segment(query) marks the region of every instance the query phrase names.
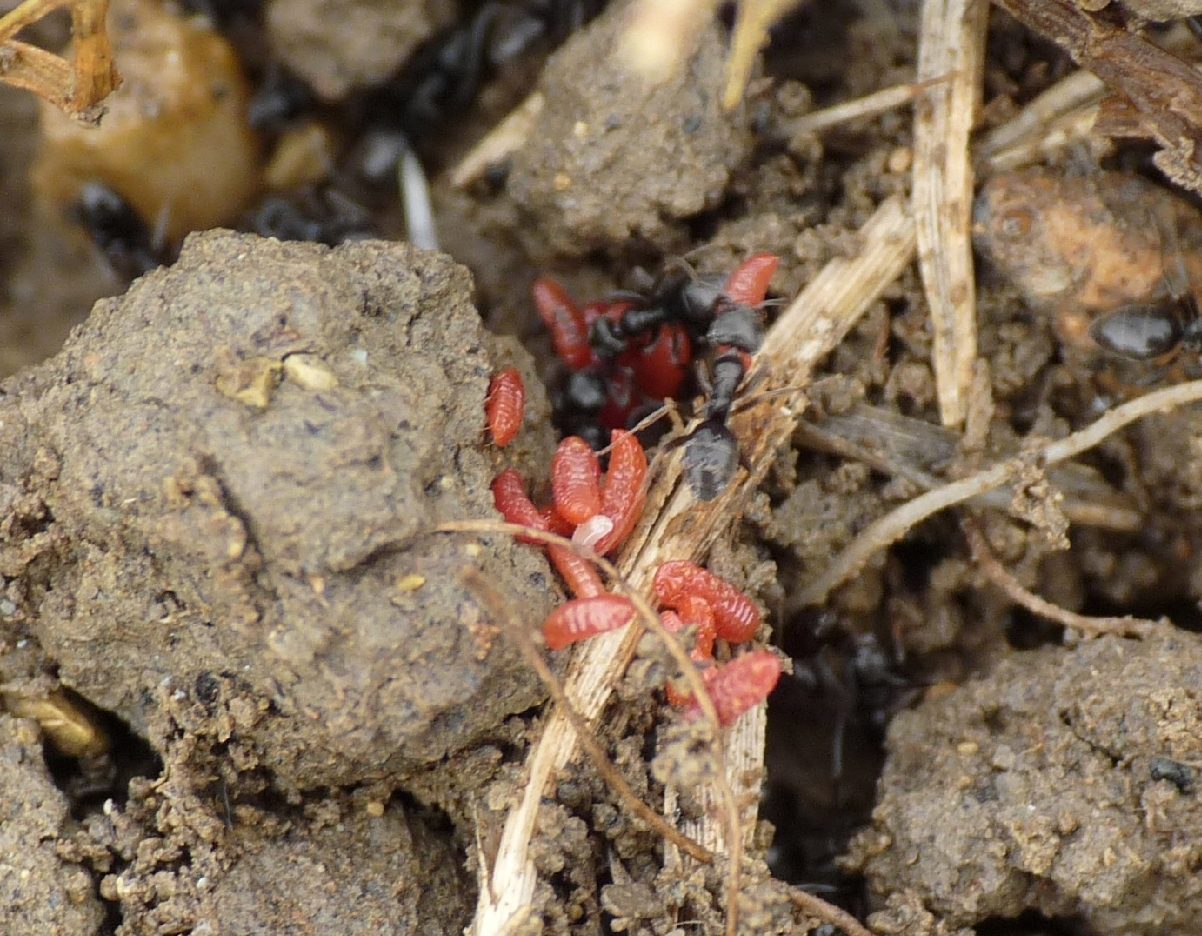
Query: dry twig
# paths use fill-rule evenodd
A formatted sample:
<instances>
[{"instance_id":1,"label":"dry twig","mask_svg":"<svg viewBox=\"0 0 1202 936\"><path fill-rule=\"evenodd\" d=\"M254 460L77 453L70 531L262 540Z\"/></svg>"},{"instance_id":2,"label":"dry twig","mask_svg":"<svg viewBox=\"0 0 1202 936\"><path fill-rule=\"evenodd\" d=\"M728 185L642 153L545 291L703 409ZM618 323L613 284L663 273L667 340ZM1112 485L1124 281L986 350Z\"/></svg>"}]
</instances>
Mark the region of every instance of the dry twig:
<instances>
[{"instance_id":1,"label":"dry twig","mask_svg":"<svg viewBox=\"0 0 1202 936\"><path fill-rule=\"evenodd\" d=\"M864 311L914 258L914 229L902 201L892 199L882 204L862 232L863 249L855 258L832 260L771 328L754 368L765 373L768 388L805 387L816 364L838 344ZM797 391L786 397L766 393L762 402L743 411L732 421L754 471L741 473L718 499L698 504L681 480L681 450L666 461L649 493L647 513L623 554L621 568L637 606L657 567L669 559L702 560L716 540L742 512L742 507L780 446L788 441L800 413ZM553 708L527 761L527 781L519 803L507 816L492 873L481 891L472 932L480 936L502 933L531 903L537 875L528 851L537 811L547 785L577 753L576 733L567 715ZM634 654L642 628L631 627L587 641L571 655L563 689L582 717L591 722L598 718ZM759 772L746 766L762 764L762 749L742 726L758 716L746 716L726 736L726 772L718 779L740 787L739 799L755 800L756 789L746 786ZM727 851L730 875L738 875L742 836L723 832L711 817L706 830ZM723 792L725 821L736 822L735 795ZM732 928L737 904L728 893L727 925Z\"/></svg>"},{"instance_id":2,"label":"dry twig","mask_svg":"<svg viewBox=\"0 0 1202 936\"><path fill-rule=\"evenodd\" d=\"M1112 6L1093 14L1072 0L993 0L1030 29L1063 47L1078 65L1089 70L1137 109L1148 134L1163 148L1153 156L1153 162L1175 182L1194 191L1202 193L1202 158L1197 150L1202 136L1202 75L1195 68L1136 33L1128 31Z\"/></svg>"},{"instance_id":3,"label":"dry twig","mask_svg":"<svg viewBox=\"0 0 1202 936\"><path fill-rule=\"evenodd\" d=\"M847 412L801 423L797 436L804 445L842 457L863 462L879 472L909 481L921 490L934 490L946 482L933 472L955 459L961 438L958 433L919 419L865 404L859 404ZM1060 508L1073 524L1134 533L1144 525L1144 517L1128 498L1118 495L1090 468L1077 464L1070 464L1049 473L1049 481L1066 496ZM1002 487L973 498L969 504L1014 513L1014 490Z\"/></svg>"},{"instance_id":4,"label":"dry twig","mask_svg":"<svg viewBox=\"0 0 1202 936\"><path fill-rule=\"evenodd\" d=\"M769 29L802 0L742 0L739 4L731 50L727 66L727 82L723 95L723 106L730 111L738 105L748 82L758 54L768 41Z\"/></svg>"},{"instance_id":5,"label":"dry twig","mask_svg":"<svg viewBox=\"0 0 1202 936\"><path fill-rule=\"evenodd\" d=\"M1021 457L999 463L965 478L919 496L880 518L864 530L801 595L802 604L816 605L824 602L832 590L859 572L873 555L900 539L917 524L939 512L1004 485L1017 476L1029 459ZM1163 388L1111 409L1089 426L1061 440L1048 443L1035 453L1044 468L1074 457L1091 448L1132 422L1151 414L1177 408L1202 399L1202 379Z\"/></svg>"},{"instance_id":6,"label":"dry twig","mask_svg":"<svg viewBox=\"0 0 1202 936\"><path fill-rule=\"evenodd\" d=\"M848 101L805 114L789 122L784 131L792 137L813 133L860 118L876 116L911 102L932 88L948 80L949 76L940 76L929 80L897 85Z\"/></svg>"},{"instance_id":7,"label":"dry twig","mask_svg":"<svg viewBox=\"0 0 1202 936\"><path fill-rule=\"evenodd\" d=\"M1009 121L988 132L976 145L976 154L979 164L995 172L1015 169L1038 161L1074 142L1087 137L1095 122L1105 86L1101 80L1088 71L1080 70L1069 75L1036 97Z\"/></svg>"},{"instance_id":8,"label":"dry twig","mask_svg":"<svg viewBox=\"0 0 1202 936\"><path fill-rule=\"evenodd\" d=\"M545 105L545 99L541 91L534 91L492 128L449 173L449 181L453 187L462 189L483 176L490 166L498 165L511 154L521 148L529 137Z\"/></svg>"},{"instance_id":9,"label":"dry twig","mask_svg":"<svg viewBox=\"0 0 1202 936\"><path fill-rule=\"evenodd\" d=\"M972 263L971 226L973 175L968 143L979 102L988 11L985 0L924 0L920 24L918 79L925 82L950 73L949 83L935 87L915 105L912 201L918 241L919 266L930 311L934 337L933 363L941 418L946 426L963 422L977 349L975 282Z\"/></svg>"},{"instance_id":10,"label":"dry twig","mask_svg":"<svg viewBox=\"0 0 1202 936\"><path fill-rule=\"evenodd\" d=\"M0 19L0 82L31 91L73 118L85 122L96 122L102 112L98 106L121 82L112 60L111 47L105 24L109 0L26 0ZM58 8L71 7L74 53L72 63L14 37L21 31Z\"/></svg>"}]
</instances>

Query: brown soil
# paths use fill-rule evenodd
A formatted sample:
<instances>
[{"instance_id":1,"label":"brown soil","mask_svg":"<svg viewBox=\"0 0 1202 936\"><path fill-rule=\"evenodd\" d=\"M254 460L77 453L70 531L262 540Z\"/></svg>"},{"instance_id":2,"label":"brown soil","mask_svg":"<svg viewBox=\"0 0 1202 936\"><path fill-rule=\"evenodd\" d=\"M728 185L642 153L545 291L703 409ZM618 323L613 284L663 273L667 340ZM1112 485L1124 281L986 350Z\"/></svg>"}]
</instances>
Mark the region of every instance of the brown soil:
<instances>
[{"instance_id":1,"label":"brown soil","mask_svg":"<svg viewBox=\"0 0 1202 936\"><path fill-rule=\"evenodd\" d=\"M45 164L30 98L0 85L0 273L0 699L0 793L0 934L458 933L472 920L478 877L520 792L545 693L466 572L479 572L532 629L563 594L541 554L504 536L432 533L442 521L495 518L488 482L504 466L543 480L555 440L550 407L561 377L527 296L535 274L549 271L579 297L601 297L675 254L707 273L727 271L753 251L781 256L773 294L791 298L828 260L858 251L857 231L883 199L908 191L911 120L906 108L805 136L792 128L800 114L913 78L915 4L807 4L777 30L761 77L732 114L719 107L730 32L710 24L680 75L646 94L617 51L627 5L615 1L582 29L561 23L602 4L512 2L502 21L517 32L544 16L524 51L484 71L484 87L410 134L428 169L444 255L379 238L326 247L216 229L154 246L170 264L130 283L82 237L63 194L30 195L27 172ZM1196 226L1196 207L1150 181L1137 147L1081 172L1082 153L1031 171L983 178L978 208L981 351L990 363L991 419L976 450L937 426L929 319L916 271L906 271L842 344L809 394L811 422L769 469L763 489L709 565L752 591L768 611L773 641L794 663L770 703L766 796L743 884L742 932L837 932L799 915L781 882L810 884L884 934L1197 933L1198 652L1202 486L1196 412L1164 412L1109 440L1078 464L1025 479L1026 520L974 506L991 551L1025 587L1076 612L1170 615L1178 627L1142 640L1078 641L1013 606L974 563L955 515L926 522L815 611L796 597L868 523L916 494L913 471L948 478L1084 424L1114 402L1189 370L1183 359L1115 367L1087 341L1091 318L1125 302L1162 301L1170 251L1143 219L1155 210ZM325 186L362 207L376 232L402 231L395 189L368 191L354 169L401 93L385 77L432 61L428 37L447 27L454 4L275 1L257 19L207 2L260 98L285 64L313 85L296 123L321 123L334 143ZM576 763L557 779L539 814L531 853L540 875L528 927L555 933L721 931L722 870L665 865L660 835L629 814L589 764ZM693 816L708 767L701 728L680 721L649 688L666 670L650 640L616 694L600 740L637 795L656 805L670 781ZM984 121L998 123L1066 71L1065 59L999 15L991 25ZM463 192L444 174L534 88L547 103L521 147ZM508 365L524 372L529 398L523 434L502 453L485 440L482 411L490 374ZM254 141L269 157L292 128L270 125ZM1202 252L1185 236L1178 266L1192 272ZM147 123L189 114L145 104ZM257 200L227 213L255 228ZM1062 509L1073 519L1068 550L1056 538ZM134 83L153 99L153 73Z\"/></svg>"}]
</instances>

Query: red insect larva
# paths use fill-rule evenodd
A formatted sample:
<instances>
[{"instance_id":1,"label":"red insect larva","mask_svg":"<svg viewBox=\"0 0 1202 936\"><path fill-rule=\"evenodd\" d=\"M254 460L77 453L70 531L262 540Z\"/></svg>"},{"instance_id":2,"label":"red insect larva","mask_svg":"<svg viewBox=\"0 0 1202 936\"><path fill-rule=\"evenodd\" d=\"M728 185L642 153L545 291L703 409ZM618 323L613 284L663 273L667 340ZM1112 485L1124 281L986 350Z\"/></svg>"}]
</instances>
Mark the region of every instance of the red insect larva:
<instances>
[{"instance_id":1,"label":"red insect larva","mask_svg":"<svg viewBox=\"0 0 1202 936\"><path fill-rule=\"evenodd\" d=\"M544 531L560 532L556 525L566 522L555 516L553 508L539 509L529 500L524 479L516 469L507 469L493 480L492 489L496 508L508 522ZM597 570L590 562L567 547L548 544L519 535L517 540L527 544L546 547L551 562L564 580L570 591L578 597L591 597L604 593L604 586Z\"/></svg>"},{"instance_id":2,"label":"red insect larva","mask_svg":"<svg viewBox=\"0 0 1202 936\"><path fill-rule=\"evenodd\" d=\"M550 650L559 650L569 645L624 626L632 621L635 615L635 609L631 601L623 596L608 593L569 601L553 610L546 620L543 630L546 643Z\"/></svg>"},{"instance_id":3,"label":"red insect larva","mask_svg":"<svg viewBox=\"0 0 1202 936\"><path fill-rule=\"evenodd\" d=\"M602 510L602 502L600 485L601 471L597 455L584 439L574 436L563 438L556 451L551 466L551 484L555 509L557 513L572 524L583 524Z\"/></svg>"},{"instance_id":4,"label":"red insect larva","mask_svg":"<svg viewBox=\"0 0 1202 936\"><path fill-rule=\"evenodd\" d=\"M497 372L491 380L485 405L486 421L494 442L499 447L505 447L515 439L524 421L525 393L524 382L518 370L513 367Z\"/></svg>"},{"instance_id":5,"label":"red insect larva","mask_svg":"<svg viewBox=\"0 0 1202 936\"><path fill-rule=\"evenodd\" d=\"M581 370L595 363L595 357L589 342L589 328L583 314L560 284L547 277L540 277L534 283L532 289L534 302L539 315L551 336L555 352L571 370Z\"/></svg>"},{"instance_id":6,"label":"red insect larva","mask_svg":"<svg viewBox=\"0 0 1202 936\"><path fill-rule=\"evenodd\" d=\"M708 601L698 595L687 595L680 601L676 610L684 627L696 627L696 652L704 658L712 658L714 645L717 635L715 614Z\"/></svg>"},{"instance_id":7,"label":"red insect larva","mask_svg":"<svg viewBox=\"0 0 1202 936\"><path fill-rule=\"evenodd\" d=\"M755 650L737 657L726 663L702 672L706 685L718 717L719 724L725 727L734 724L741 715L763 702L775 687L781 674L781 661L773 652L766 650ZM689 715L699 715L701 711L699 703L692 698Z\"/></svg>"},{"instance_id":8,"label":"red insect larva","mask_svg":"<svg viewBox=\"0 0 1202 936\"><path fill-rule=\"evenodd\" d=\"M566 583L570 592L578 598L592 598L606 593L599 573L593 563L566 546L550 545L547 548L549 559Z\"/></svg>"},{"instance_id":9,"label":"red insect larva","mask_svg":"<svg viewBox=\"0 0 1202 936\"><path fill-rule=\"evenodd\" d=\"M754 255L743 262L729 275L723 288L724 295L732 304L756 307L763 302L772 278L779 264L779 256L768 253Z\"/></svg>"},{"instance_id":10,"label":"red insect larva","mask_svg":"<svg viewBox=\"0 0 1202 936\"><path fill-rule=\"evenodd\" d=\"M761 617L758 607L749 597L729 583L694 563L686 561L670 561L662 564L655 574L653 586L656 597L661 606L678 609L686 596L695 595L702 597L712 608L718 637L732 643L739 643L752 639L759 627Z\"/></svg>"},{"instance_id":11,"label":"red insect larva","mask_svg":"<svg viewBox=\"0 0 1202 936\"><path fill-rule=\"evenodd\" d=\"M624 430L614 430L611 435L610 461L602 492L602 513L614 522L613 530L597 543L596 550L600 555L606 555L622 544L629 536L641 515L645 504L646 493L644 485L649 464L642 446L633 434Z\"/></svg>"},{"instance_id":12,"label":"red insect larva","mask_svg":"<svg viewBox=\"0 0 1202 936\"><path fill-rule=\"evenodd\" d=\"M507 522L545 531L549 528L548 521L541 511L531 502L527 493L525 480L516 469L506 469L493 480L491 487L496 508L500 512ZM542 542L525 537L519 536L519 542L542 546Z\"/></svg>"},{"instance_id":13,"label":"red insect larva","mask_svg":"<svg viewBox=\"0 0 1202 936\"><path fill-rule=\"evenodd\" d=\"M545 529L549 532L569 539L574 533L574 525L562 517L557 511L554 505L538 508L541 517L546 525Z\"/></svg>"}]
</instances>

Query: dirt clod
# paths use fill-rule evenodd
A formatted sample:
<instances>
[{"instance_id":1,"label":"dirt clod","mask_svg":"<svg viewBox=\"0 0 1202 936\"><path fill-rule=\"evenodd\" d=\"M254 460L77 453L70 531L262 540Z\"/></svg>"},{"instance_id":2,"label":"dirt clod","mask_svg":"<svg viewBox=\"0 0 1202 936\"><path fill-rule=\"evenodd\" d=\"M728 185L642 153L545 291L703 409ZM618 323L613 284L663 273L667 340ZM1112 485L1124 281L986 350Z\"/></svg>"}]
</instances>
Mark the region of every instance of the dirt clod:
<instances>
[{"instance_id":1,"label":"dirt clod","mask_svg":"<svg viewBox=\"0 0 1202 936\"><path fill-rule=\"evenodd\" d=\"M896 717L890 729L882 792L870 827L855 840L851 856L878 897L909 893L950 927L974 925L990 917L1011 918L1033 907L1048 917L1081 918L1099 936L1189 932L1202 911L1202 888L1192 871L1202 854L1197 834L1202 804L1164 773L1164 760L1187 765L1202 759L1202 712L1195 693L1202 670L1202 640L1190 633L1166 632L1140 642L1107 637L1073 649L1050 647L1005 659L992 673ZM884 932L910 932L899 921L909 902L892 900L876 919Z\"/></svg>"},{"instance_id":2,"label":"dirt clod","mask_svg":"<svg viewBox=\"0 0 1202 936\"><path fill-rule=\"evenodd\" d=\"M567 43L548 63L539 87L547 103L525 146L514 155L507 194L526 216L539 219L527 239L535 255L549 252L577 256L638 238L669 249L682 233L679 222L715 205L723 194L733 168L748 152L752 139L741 116L724 113L720 101L724 70L724 47L717 25L703 31L696 50L677 76L651 87L625 66L617 53L628 7L619 4Z\"/></svg>"},{"instance_id":3,"label":"dirt clod","mask_svg":"<svg viewBox=\"0 0 1202 936\"><path fill-rule=\"evenodd\" d=\"M66 864L56 853L55 841L69 824L67 799L54 787L44 762L37 727L32 721L0 715L0 840L0 929L7 933L37 933L52 936L94 936L105 916L102 906L93 893L92 881L86 870Z\"/></svg>"},{"instance_id":4,"label":"dirt clod","mask_svg":"<svg viewBox=\"0 0 1202 936\"><path fill-rule=\"evenodd\" d=\"M326 100L338 100L354 89L377 84L399 68L419 44L452 20L457 4L443 0L304 0L272 0L266 5L265 15L269 38L282 61Z\"/></svg>"},{"instance_id":5,"label":"dirt clod","mask_svg":"<svg viewBox=\"0 0 1202 936\"><path fill-rule=\"evenodd\" d=\"M10 387L5 409L28 423L22 446L41 467L36 479L13 458L6 467L45 507L47 530L32 547L24 525L10 530L2 542L30 593L32 629L66 684L146 733L166 697L205 703L196 687L219 676L235 699L225 737L287 789L359 782L442 757L538 699L534 680L501 641L482 655L476 639L488 617L460 580L469 565L497 578L536 618L551 607L550 579L540 557L495 536L484 547L427 532L441 520L493 516L487 482L496 471L483 438L483 402L490 372L519 354L500 349L495 362L470 300L467 272L443 257L380 241L329 249L216 232L190 239L177 265L144 278L122 299L102 302L61 355ZM323 390L286 378L249 406L222 381L234 370L303 353L337 380ZM550 443L545 418L528 432L527 451ZM396 585L421 575L419 591Z\"/></svg>"}]
</instances>

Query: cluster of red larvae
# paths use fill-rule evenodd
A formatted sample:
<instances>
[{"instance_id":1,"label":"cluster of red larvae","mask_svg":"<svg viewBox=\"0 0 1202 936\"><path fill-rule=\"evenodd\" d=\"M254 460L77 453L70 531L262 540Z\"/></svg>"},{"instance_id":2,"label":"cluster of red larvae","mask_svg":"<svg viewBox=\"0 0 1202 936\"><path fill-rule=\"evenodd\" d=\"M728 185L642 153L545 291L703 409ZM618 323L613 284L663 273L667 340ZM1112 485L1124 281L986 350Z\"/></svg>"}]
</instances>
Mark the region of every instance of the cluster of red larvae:
<instances>
[{"instance_id":1,"label":"cluster of red larvae","mask_svg":"<svg viewBox=\"0 0 1202 936\"><path fill-rule=\"evenodd\" d=\"M560 443L551 464L552 504L540 508L530 500L524 478L514 468L503 471L491 484L496 508L509 522L564 536L607 556L619 548L632 531L644 509L648 463L643 447L632 433L616 428L611 435L608 470L603 475L597 454L582 438L569 436ZM662 564L654 577L653 590L665 629L676 632L695 627L696 637L692 658L699 668L722 725L729 725L768 696L781 674L780 659L768 650L754 650L722 664L714 664L713 649L717 638L734 645L751 640L759 628L761 614L753 601L735 587L692 562L675 561ZM552 651L630 624L637 612L629 598L607 591L595 566L570 548L522 540L543 546L574 597L551 612L544 624L544 639ZM512 441L521 425L524 393L519 373L509 369L494 376L486 406L487 421L495 443L501 447ZM669 701L695 712L701 708L692 695L669 686Z\"/></svg>"}]
</instances>

